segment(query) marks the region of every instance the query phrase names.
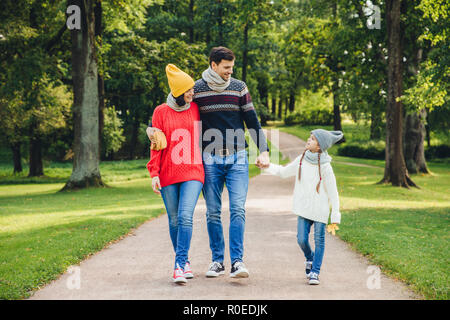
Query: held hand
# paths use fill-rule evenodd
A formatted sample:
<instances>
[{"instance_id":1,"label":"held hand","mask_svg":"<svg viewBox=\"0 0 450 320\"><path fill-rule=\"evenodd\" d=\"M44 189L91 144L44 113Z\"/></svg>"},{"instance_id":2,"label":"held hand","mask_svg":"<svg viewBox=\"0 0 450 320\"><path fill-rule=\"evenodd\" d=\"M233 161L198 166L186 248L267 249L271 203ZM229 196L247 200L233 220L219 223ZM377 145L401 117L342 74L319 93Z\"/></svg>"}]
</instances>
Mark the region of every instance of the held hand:
<instances>
[{"instance_id":1,"label":"held hand","mask_svg":"<svg viewBox=\"0 0 450 320\"><path fill-rule=\"evenodd\" d=\"M338 224L334 223L327 225L327 232L332 233L330 234L335 235L336 231L339 230Z\"/></svg>"},{"instance_id":2,"label":"held hand","mask_svg":"<svg viewBox=\"0 0 450 320\"><path fill-rule=\"evenodd\" d=\"M160 180L158 176L152 178L152 186L153 190L156 194L161 195L160 188L161 190Z\"/></svg>"},{"instance_id":3,"label":"held hand","mask_svg":"<svg viewBox=\"0 0 450 320\"><path fill-rule=\"evenodd\" d=\"M266 152L262 152L257 158L255 163L257 167L261 169L265 169L269 167L270 165L270 163L269 152L265 151Z\"/></svg>"}]
</instances>

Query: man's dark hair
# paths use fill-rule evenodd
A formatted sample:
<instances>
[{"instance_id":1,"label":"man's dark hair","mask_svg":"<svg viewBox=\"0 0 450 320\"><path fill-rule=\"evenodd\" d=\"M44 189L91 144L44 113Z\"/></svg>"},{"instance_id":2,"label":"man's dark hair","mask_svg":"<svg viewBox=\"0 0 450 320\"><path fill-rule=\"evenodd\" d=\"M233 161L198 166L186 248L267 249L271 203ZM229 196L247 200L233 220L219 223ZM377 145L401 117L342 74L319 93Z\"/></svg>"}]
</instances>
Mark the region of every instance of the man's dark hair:
<instances>
[{"instance_id":1,"label":"man's dark hair","mask_svg":"<svg viewBox=\"0 0 450 320\"><path fill-rule=\"evenodd\" d=\"M229 49L225 47L215 47L211 50L209 58L209 62L210 66L213 61L217 64L218 64L223 60L234 61L235 57L234 53Z\"/></svg>"}]
</instances>

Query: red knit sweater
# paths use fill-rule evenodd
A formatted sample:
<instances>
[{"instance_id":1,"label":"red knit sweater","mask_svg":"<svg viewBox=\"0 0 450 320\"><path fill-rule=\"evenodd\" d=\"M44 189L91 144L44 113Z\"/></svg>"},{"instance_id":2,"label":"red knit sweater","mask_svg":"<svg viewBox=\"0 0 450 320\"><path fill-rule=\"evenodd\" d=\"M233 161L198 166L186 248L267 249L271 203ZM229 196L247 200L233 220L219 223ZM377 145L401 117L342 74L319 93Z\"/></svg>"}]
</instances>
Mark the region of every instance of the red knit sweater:
<instances>
[{"instance_id":1,"label":"red knit sweater","mask_svg":"<svg viewBox=\"0 0 450 320\"><path fill-rule=\"evenodd\" d=\"M204 170L202 160L201 150L199 145L201 132L199 110L196 103L192 102L189 109L181 112L175 111L166 104L159 105L154 111L152 118L152 126L161 129L165 135L167 140L167 147L159 151L151 150L151 155L150 160L147 165L151 177L159 176L161 187L164 187L176 183L192 180L196 180L204 183Z\"/></svg>"}]
</instances>

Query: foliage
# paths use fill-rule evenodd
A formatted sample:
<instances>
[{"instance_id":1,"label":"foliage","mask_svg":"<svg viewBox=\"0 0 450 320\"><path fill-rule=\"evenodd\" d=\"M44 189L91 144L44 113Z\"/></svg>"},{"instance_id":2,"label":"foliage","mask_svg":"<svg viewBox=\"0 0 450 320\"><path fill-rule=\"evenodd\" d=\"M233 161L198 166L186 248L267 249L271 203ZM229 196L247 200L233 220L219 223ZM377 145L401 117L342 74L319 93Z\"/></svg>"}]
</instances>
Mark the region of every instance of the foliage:
<instances>
[{"instance_id":1,"label":"foliage","mask_svg":"<svg viewBox=\"0 0 450 320\"><path fill-rule=\"evenodd\" d=\"M285 124L288 125L302 124L303 125L333 125L333 115L328 109L324 108L316 108L318 109L305 110L297 111L293 113L288 115L285 120Z\"/></svg>"},{"instance_id":2,"label":"foliage","mask_svg":"<svg viewBox=\"0 0 450 320\"><path fill-rule=\"evenodd\" d=\"M450 158L450 145L439 145L437 146L431 146L425 150L425 155L427 159L449 158Z\"/></svg>"},{"instance_id":3,"label":"foliage","mask_svg":"<svg viewBox=\"0 0 450 320\"><path fill-rule=\"evenodd\" d=\"M105 109L104 116L104 126L102 134L103 142L102 146L106 155L108 155L119 150L126 138L123 136L122 121L118 116L114 106Z\"/></svg>"},{"instance_id":4,"label":"foliage","mask_svg":"<svg viewBox=\"0 0 450 320\"><path fill-rule=\"evenodd\" d=\"M371 159L376 159L381 160L385 159L385 145L384 141L376 142L371 141L367 143L351 143L341 146L338 150L337 154L341 156L360 158Z\"/></svg>"}]
</instances>

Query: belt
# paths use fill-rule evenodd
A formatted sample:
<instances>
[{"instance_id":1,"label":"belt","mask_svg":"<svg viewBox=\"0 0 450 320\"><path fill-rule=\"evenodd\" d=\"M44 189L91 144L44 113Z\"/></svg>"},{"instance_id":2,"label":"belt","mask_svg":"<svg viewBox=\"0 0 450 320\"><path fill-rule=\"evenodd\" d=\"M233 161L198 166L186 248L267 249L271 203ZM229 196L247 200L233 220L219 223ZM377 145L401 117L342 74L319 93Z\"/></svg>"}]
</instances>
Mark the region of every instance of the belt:
<instances>
[{"instance_id":1,"label":"belt","mask_svg":"<svg viewBox=\"0 0 450 320\"><path fill-rule=\"evenodd\" d=\"M223 157L232 155L240 151L245 150L245 148L238 149L234 148L230 149L228 148L224 148L226 149L215 149L210 153L213 155L219 156Z\"/></svg>"}]
</instances>

